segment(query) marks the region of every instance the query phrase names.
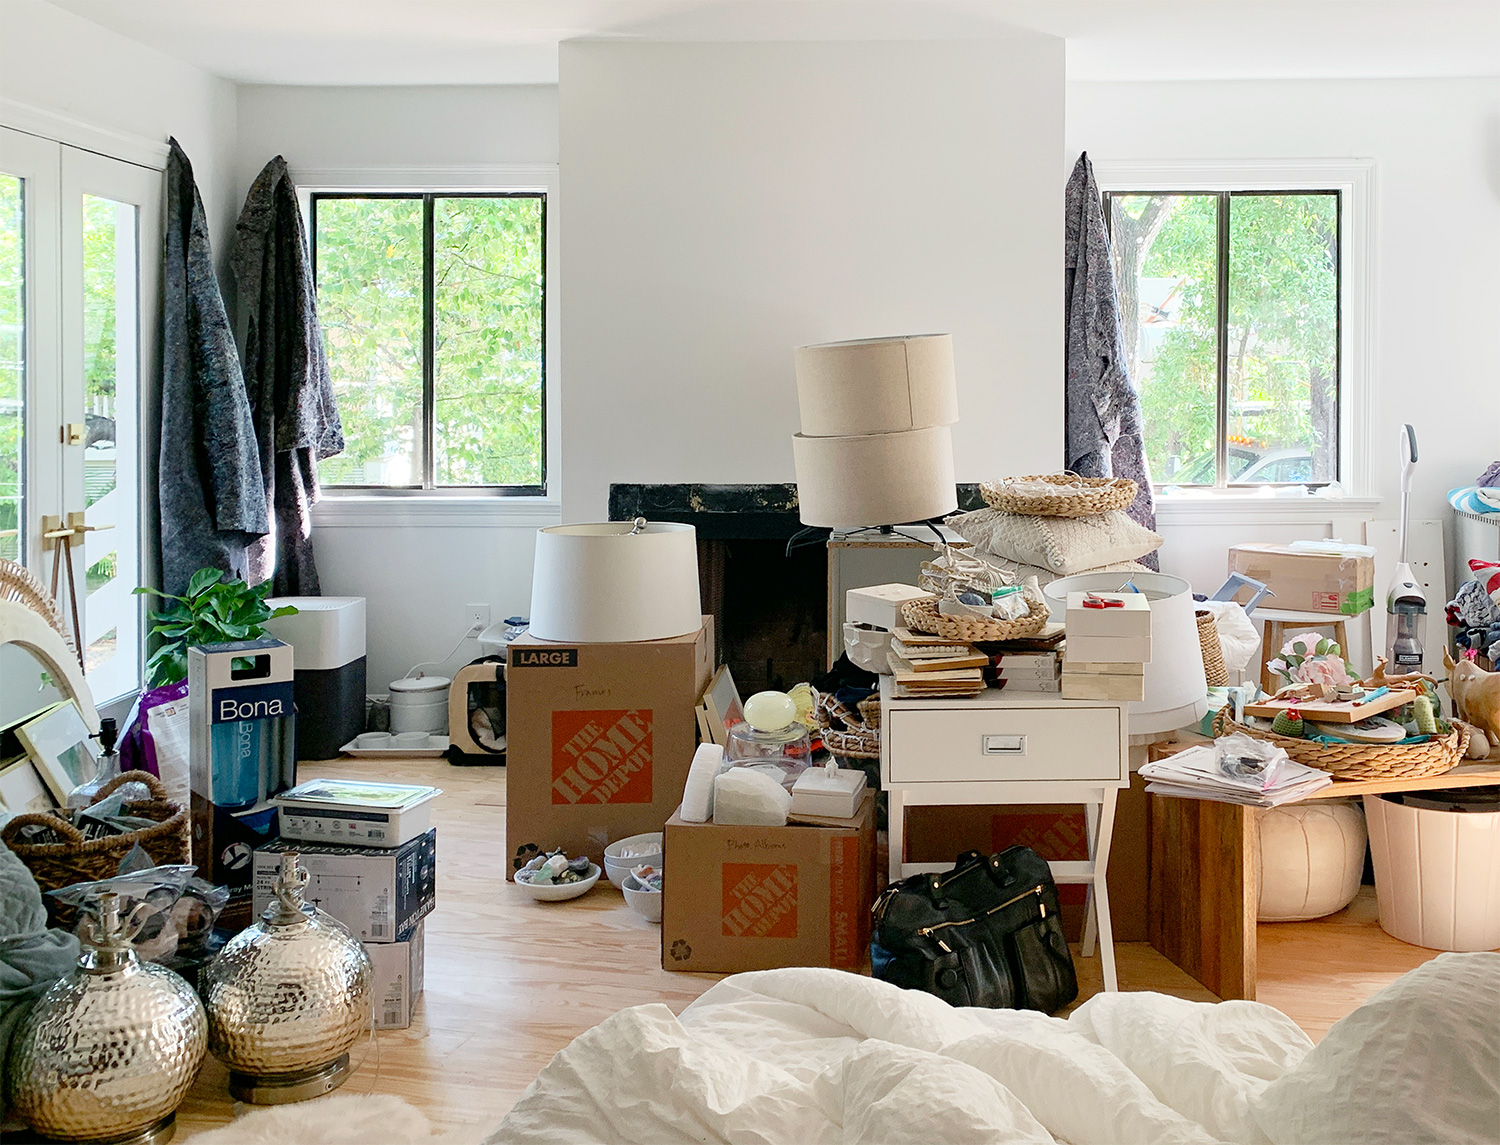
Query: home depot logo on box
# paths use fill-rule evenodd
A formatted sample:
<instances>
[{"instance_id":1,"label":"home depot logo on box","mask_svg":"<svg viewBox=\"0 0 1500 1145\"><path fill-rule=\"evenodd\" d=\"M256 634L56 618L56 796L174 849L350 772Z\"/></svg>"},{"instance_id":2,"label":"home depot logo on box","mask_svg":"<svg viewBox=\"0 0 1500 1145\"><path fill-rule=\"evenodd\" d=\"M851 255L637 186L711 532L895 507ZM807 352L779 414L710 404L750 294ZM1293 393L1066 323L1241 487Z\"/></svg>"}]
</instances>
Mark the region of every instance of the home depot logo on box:
<instances>
[{"instance_id":1,"label":"home depot logo on box","mask_svg":"<svg viewBox=\"0 0 1500 1145\"><path fill-rule=\"evenodd\" d=\"M649 709L552 712L552 805L568 805L583 802L623 804L652 802L653 712Z\"/></svg>"},{"instance_id":2,"label":"home depot logo on box","mask_svg":"<svg viewBox=\"0 0 1500 1145\"><path fill-rule=\"evenodd\" d=\"M798 868L793 864L754 864L724 863L721 867L722 889L722 934L727 937L770 938L797 938L797 912Z\"/></svg>"}]
</instances>

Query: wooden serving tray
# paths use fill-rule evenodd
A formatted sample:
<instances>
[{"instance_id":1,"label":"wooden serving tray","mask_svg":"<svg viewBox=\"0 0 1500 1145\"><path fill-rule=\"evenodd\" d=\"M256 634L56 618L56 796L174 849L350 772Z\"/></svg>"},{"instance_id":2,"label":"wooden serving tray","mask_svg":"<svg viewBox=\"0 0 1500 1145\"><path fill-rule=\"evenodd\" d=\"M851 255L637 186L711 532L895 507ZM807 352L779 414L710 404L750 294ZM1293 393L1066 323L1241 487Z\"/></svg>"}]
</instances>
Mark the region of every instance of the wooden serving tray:
<instances>
[{"instance_id":1,"label":"wooden serving tray","mask_svg":"<svg viewBox=\"0 0 1500 1145\"><path fill-rule=\"evenodd\" d=\"M1353 701L1334 702L1320 701L1295 701L1295 705L1304 718L1322 723L1352 723L1395 709L1415 700L1417 692L1407 689L1392 691L1372 701L1357 704ZM1248 715L1271 718L1293 706L1293 700L1274 699L1245 705L1244 712Z\"/></svg>"}]
</instances>

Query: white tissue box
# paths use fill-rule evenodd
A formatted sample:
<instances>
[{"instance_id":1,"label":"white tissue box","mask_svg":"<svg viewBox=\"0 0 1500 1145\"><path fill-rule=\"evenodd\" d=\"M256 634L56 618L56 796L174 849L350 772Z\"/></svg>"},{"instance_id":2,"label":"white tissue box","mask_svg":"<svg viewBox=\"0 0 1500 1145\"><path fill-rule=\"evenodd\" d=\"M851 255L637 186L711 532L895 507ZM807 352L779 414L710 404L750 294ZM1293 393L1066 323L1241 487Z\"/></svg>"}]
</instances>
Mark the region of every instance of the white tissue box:
<instances>
[{"instance_id":1,"label":"white tissue box","mask_svg":"<svg viewBox=\"0 0 1500 1145\"><path fill-rule=\"evenodd\" d=\"M854 816L863 796L866 785L866 774L862 771L851 769L829 769L822 766L805 770L795 781L792 791L791 814L849 818Z\"/></svg>"}]
</instances>

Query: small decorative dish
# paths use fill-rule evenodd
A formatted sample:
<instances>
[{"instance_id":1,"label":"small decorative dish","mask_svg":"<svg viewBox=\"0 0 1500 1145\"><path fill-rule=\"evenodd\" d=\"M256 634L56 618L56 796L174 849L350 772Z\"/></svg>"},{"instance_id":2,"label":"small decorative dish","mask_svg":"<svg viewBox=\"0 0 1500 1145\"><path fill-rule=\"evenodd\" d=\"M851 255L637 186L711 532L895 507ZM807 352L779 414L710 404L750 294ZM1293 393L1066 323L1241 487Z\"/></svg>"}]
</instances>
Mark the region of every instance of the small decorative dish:
<instances>
[{"instance_id":1,"label":"small decorative dish","mask_svg":"<svg viewBox=\"0 0 1500 1145\"><path fill-rule=\"evenodd\" d=\"M639 881L634 874L627 874L621 888L628 904L647 921L658 923L662 921L663 907L663 895L662 891Z\"/></svg>"},{"instance_id":2,"label":"small decorative dish","mask_svg":"<svg viewBox=\"0 0 1500 1145\"><path fill-rule=\"evenodd\" d=\"M594 887L603 872L597 864L590 862L588 871L580 881L565 883L534 884L530 882L532 871L524 868L515 874L515 884L534 900L546 902L565 901L580 897Z\"/></svg>"},{"instance_id":3,"label":"small decorative dish","mask_svg":"<svg viewBox=\"0 0 1500 1145\"><path fill-rule=\"evenodd\" d=\"M649 832L620 839L608 845L604 852L604 868L609 881L618 888L623 889L623 883L634 868L644 864L660 868L663 863L663 832Z\"/></svg>"}]
</instances>

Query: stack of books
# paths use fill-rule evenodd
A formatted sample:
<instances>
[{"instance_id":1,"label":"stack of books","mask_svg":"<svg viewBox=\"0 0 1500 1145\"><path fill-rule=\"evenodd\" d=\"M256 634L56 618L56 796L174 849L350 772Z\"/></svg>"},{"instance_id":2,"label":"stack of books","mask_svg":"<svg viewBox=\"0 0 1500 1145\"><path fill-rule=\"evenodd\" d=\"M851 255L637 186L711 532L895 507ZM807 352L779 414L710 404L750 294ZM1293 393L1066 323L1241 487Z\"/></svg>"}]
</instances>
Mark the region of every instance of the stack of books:
<instances>
[{"instance_id":1,"label":"stack of books","mask_svg":"<svg viewBox=\"0 0 1500 1145\"><path fill-rule=\"evenodd\" d=\"M1062 656L1056 648L1044 651L1005 652L998 657L998 684L1008 692L1026 692L1059 693L1061 685Z\"/></svg>"},{"instance_id":2,"label":"stack of books","mask_svg":"<svg viewBox=\"0 0 1500 1145\"><path fill-rule=\"evenodd\" d=\"M893 676L895 695L900 698L948 698L977 696L985 689L984 670L989 664L989 657L968 643L913 632L905 627L896 627L893 632L888 661Z\"/></svg>"},{"instance_id":3,"label":"stack of books","mask_svg":"<svg viewBox=\"0 0 1500 1145\"><path fill-rule=\"evenodd\" d=\"M1283 758L1278 766L1259 776L1231 776L1219 769L1216 748L1210 744L1184 750L1161 761L1142 765L1139 772L1148 782L1146 792L1159 795L1220 801L1259 807L1273 807L1300 800L1333 784L1333 779L1328 773Z\"/></svg>"}]
</instances>

